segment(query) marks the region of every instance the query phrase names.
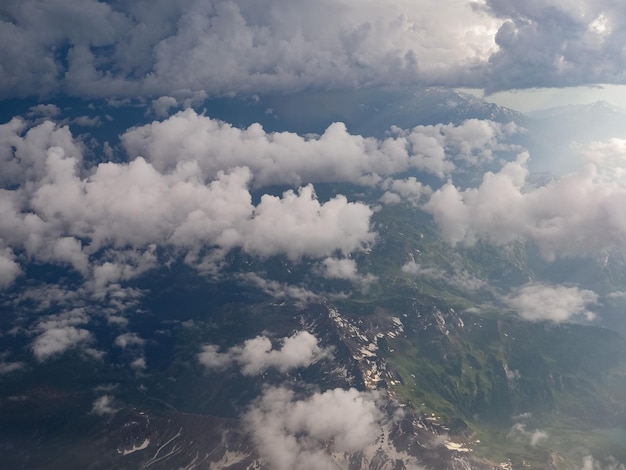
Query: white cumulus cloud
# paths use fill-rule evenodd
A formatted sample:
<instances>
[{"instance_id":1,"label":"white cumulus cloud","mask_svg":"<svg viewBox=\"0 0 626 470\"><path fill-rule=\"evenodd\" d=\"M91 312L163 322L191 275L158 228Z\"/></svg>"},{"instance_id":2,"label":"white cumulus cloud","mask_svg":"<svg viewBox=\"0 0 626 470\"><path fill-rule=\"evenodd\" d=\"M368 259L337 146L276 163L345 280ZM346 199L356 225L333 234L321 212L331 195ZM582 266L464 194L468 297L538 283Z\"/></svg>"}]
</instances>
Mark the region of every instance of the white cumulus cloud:
<instances>
[{"instance_id":1,"label":"white cumulus cloud","mask_svg":"<svg viewBox=\"0 0 626 470\"><path fill-rule=\"evenodd\" d=\"M271 368L284 372L295 368L306 367L322 359L331 357L331 349L323 348L318 345L318 339L307 331L302 331L282 339L282 347L274 350L271 341L267 336L259 336L245 341L242 345L234 346L222 354L215 345L205 345L198 357L199 362L210 369L221 369L234 364L238 365L244 375L258 375Z\"/></svg>"},{"instance_id":2,"label":"white cumulus cloud","mask_svg":"<svg viewBox=\"0 0 626 470\"><path fill-rule=\"evenodd\" d=\"M511 308L515 310L522 318L533 321L548 320L558 323L579 317L590 319L595 317L594 313L589 310L589 306L596 303L598 299L597 294L590 290L558 285L554 286L538 283L531 283L517 289L506 297L505 300Z\"/></svg>"},{"instance_id":3,"label":"white cumulus cloud","mask_svg":"<svg viewBox=\"0 0 626 470\"><path fill-rule=\"evenodd\" d=\"M362 203L349 201L341 194L325 202L318 200L312 184L279 196L264 195L258 205L253 205L248 185L253 175L248 168L224 163L225 167L208 176L203 174L197 161L183 158L174 168L158 169L140 156L127 163L103 163L89 170L82 165L82 149L74 141L68 129L46 122L27 130L23 122L16 120L0 127L0 157L7 160L6 183L15 188L0 191L0 237L7 246L0 259L1 284L8 285L21 272L9 250L22 248L31 259L70 266L92 281L95 289L100 292L107 285L126 281L157 265L156 249L167 245L186 253L188 262L202 262L195 254L212 249L216 260L232 249L240 248L250 254L262 257L285 255L294 260L307 256L321 258L340 252L344 254L363 249L374 241L374 233L370 231L371 208Z\"/></svg>"},{"instance_id":4,"label":"white cumulus cloud","mask_svg":"<svg viewBox=\"0 0 626 470\"><path fill-rule=\"evenodd\" d=\"M114 414L119 410L114 407L114 398L109 395L103 395L94 400L91 413L101 416L110 414Z\"/></svg>"},{"instance_id":5,"label":"white cumulus cloud","mask_svg":"<svg viewBox=\"0 0 626 470\"><path fill-rule=\"evenodd\" d=\"M413 168L443 177L455 168L454 160L474 164L490 161L496 151L507 148L503 141L518 130L514 124L501 124L490 121L471 119L459 125L439 124L432 126L420 126L407 130L392 128L392 136L382 140L350 134L343 123L336 122L330 125L321 136L303 136L290 132L266 132L258 123L242 129L197 113L189 108L161 121L128 130L121 138L128 155L141 155L151 162L158 171L171 171L182 162L191 161L197 162L205 178L213 179L218 171L238 166L245 166L251 169L255 185L261 186L271 184L300 184L310 182L351 182L363 184L382 182L382 177L402 172ZM419 186L417 181L409 180L385 183L389 188L405 195L412 195L428 189Z\"/></svg>"},{"instance_id":6,"label":"white cumulus cloud","mask_svg":"<svg viewBox=\"0 0 626 470\"><path fill-rule=\"evenodd\" d=\"M271 467L278 470L298 468L312 470L333 468L337 465L333 460L332 453L343 452L358 452L374 441L380 432L382 415L376 403L378 395L372 392L360 392L354 389L336 389L314 394L302 399L297 398L293 392L284 387L267 388L262 397L255 402L244 417L244 422L260 455Z\"/></svg>"},{"instance_id":7,"label":"white cumulus cloud","mask_svg":"<svg viewBox=\"0 0 626 470\"><path fill-rule=\"evenodd\" d=\"M595 166L591 164L576 172L539 187L533 187L527 183L528 171L526 166L527 154L522 154L516 161L508 163L497 173L488 172L483 177L482 184L478 188L459 189L450 181L434 192L424 208L433 215L447 240L452 243L474 244L480 238L499 244L504 244L520 239L526 239L536 242L546 257L551 258L557 255L580 255L614 247L626 251L626 218L621 208L626 206L626 187L614 181L607 181L599 177Z\"/></svg>"},{"instance_id":8,"label":"white cumulus cloud","mask_svg":"<svg viewBox=\"0 0 626 470\"><path fill-rule=\"evenodd\" d=\"M33 352L38 361L42 362L56 355L58 355L70 349L74 349L81 345L92 342L93 338L90 332L84 329L71 326L64 326L66 327L52 328L45 331L35 339L32 346Z\"/></svg>"},{"instance_id":9,"label":"white cumulus cloud","mask_svg":"<svg viewBox=\"0 0 626 470\"><path fill-rule=\"evenodd\" d=\"M145 340L140 337L135 333L124 333L116 337L114 341L115 345L123 349L135 347L141 347L145 344Z\"/></svg>"},{"instance_id":10,"label":"white cumulus cloud","mask_svg":"<svg viewBox=\"0 0 626 470\"><path fill-rule=\"evenodd\" d=\"M4 250L0 250L0 289L8 287L14 282L16 278L22 274L22 270L19 264L15 261L15 257L12 249L6 247Z\"/></svg>"}]
</instances>

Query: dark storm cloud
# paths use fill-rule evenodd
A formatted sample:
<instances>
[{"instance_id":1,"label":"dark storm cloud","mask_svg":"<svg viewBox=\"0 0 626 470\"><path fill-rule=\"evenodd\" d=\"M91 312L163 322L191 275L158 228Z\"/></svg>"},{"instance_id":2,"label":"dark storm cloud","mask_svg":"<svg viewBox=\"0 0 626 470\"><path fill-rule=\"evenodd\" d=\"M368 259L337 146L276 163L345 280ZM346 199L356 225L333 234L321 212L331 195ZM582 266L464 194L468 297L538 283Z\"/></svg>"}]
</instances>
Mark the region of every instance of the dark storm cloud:
<instances>
[{"instance_id":1,"label":"dark storm cloud","mask_svg":"<svg viewBox=\"0 0 626 470\"><path fill-rule=\"evenodd\" d=\"M188 95L203 90L210 94L255 92L414 82L463 84L472 77L493 46L494 22L486 16L472 11L464 0L449 0L443 5L432 0L339 1L323 0L316 2L274 0L262 3L247 1L166 1L104 2L93 0L9 0L0 4L0 40L4 46L0 52L0 97L16 97L60 92L82 97Z\"/></svg>"},{"instance_id":2,"label":"dark storm cloud","mask_svg":"<svg viewBox=\"0 0 626 470\"><path fill-rule=\"evenodd\" d=\"M210 94L252 93L404 83L486 87L488 91L543 86L558 86L597 83L625 83L624 62L625 16L621 5L608 1L578 3L550 0L524 2L447 0L443 2L398 0L371 1L323 0L316 2L273 0L261 3L244 0L103 2L95 0L7 0L0 7L0 98L41 95L59 92L86 97L127 96L154 96L187 97L199 92Z\"/></svg>"},{"instance_id":3,"label":"dark storm cloud","mask_svg":"<svg viewBox=\"0 0 626 470\"><path fill-rule=\"evenodd\" d=\"M489 57L489 73L485 86L488 92L492 92L514 88L545 87L559 87L598 83L624 83L626 79L626 52L623 47L626 38L625 17L623 5L609 1L587 1L579 2L551 0L540 0L524 2L513 2L502 0L486 0L485 5L475 7L504 21L495 36L499 50Z\"/></svg>"},{"instance_id":4,"label":"dark storm cloud","mask_svg":"<svg viewBox=\"0 0 626 470\"><path fill-rule=\"evenodd\" d=\"M81 50L91 48L102 48L114 45L126 30L130 29L132 25L124 14L113 11L109 5L91 0L68 1L64 0L39 1L34 0L8 0L0 5L0 41L4 45L0 52L0 96L11 97L49 93L58 89L59 82L67 71L70 79ZM69 72L64 65L65 58L70 60L70 68Z\"/></svg>"}]
</instances>

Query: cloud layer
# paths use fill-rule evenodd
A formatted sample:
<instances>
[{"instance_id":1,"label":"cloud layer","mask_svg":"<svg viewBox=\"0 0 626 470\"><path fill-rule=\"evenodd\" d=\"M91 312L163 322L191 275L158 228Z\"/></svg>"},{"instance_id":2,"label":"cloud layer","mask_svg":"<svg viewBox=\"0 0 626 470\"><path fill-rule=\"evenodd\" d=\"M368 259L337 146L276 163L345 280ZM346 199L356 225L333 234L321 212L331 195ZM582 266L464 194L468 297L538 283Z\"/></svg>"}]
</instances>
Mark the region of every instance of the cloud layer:
<instances>
[{"instance_id":1,"label":"cloud layer","mask_svg":"<svg viewBox=\"0 0 626 470\"><path fill-rule=\"evenodd\" d=\"M165 120L128 130L121 138L128 156L143 156L160 172L171 171L185 162L197 162L204 178L212 179L219 171L238 166L245 166L251 169L255 185L282 184L298 185L310 182L351 182L359 184L383 183L381 178L412 169L427 172L443 178L456 168L455 162L474 165L491 161L499 150L508 149L506 139L519 130L514 123L502 124L486 120L470 119L458 126L447 124L420 126L407 130L392 128L393 136L383 140L350 134L343 123L337 122L330 125L321 136L303 136L290 132L267 133L258 123L242 129L197 113L189 108ZM402 193L414 194L420 191L416 181L408 180L401 184L385 181L386 188Z\"/></svg>"},{"instance_id":2,"label":"cloud layer","mask_svg":"<svg viewBox=\"0 0 626 470\"><path fill-rule=\"evenodd\" d=\"M127 96L196 96L293 91L314 88L322 89L400 83L486 87L488 91L518 88L624 82L624 27L626 19L620 6L608 0L596 1L586 0L577 4L544 0L521 4L498 0L463 1L405 0L364 1L322 0L315 2L273 0L261 6L246 0L185 1L176 2L139 0L135 2L12 0L0 5L0 40L7 45L0 54L0 98L63 92L84 97ZM158 103L158 111L170 105L165 101Z\"/></svg>"},{"instance_id":3,"label":"cloud layer","mask_svg":"<svg viewBox=\"0 0 626 470\"><path fill-rule=\"evenodd\" d=\"M413 177L394 180L394 175L412 169L446 177L458 163L476 165L491 161L499 150L508 149L506 138L517 131L515 124L502 125L489 121L469 120L460 125L419 126L406 131L392 128L392 137L382 140L349 134L342 123L331 124L322 136L301 136L290 132L266 133L258 123L242 130L187 109L163 121L128 130L121 138L129 158L127 163L106 162L89 169L83 161L84 145L74 138L69 128L46 120L36 125L18 118L0 126L0 162L6 170L0 177L4 188L0 194L0 286L8 286L21 274L20 259L70 266L90 281L97 292L112 284L125 282L158 265L159 248L170 248L186 257L187 263L213 270L227 252L237 249L262 258L281 254L295 261L303 257L328 258L324 266L328 275L364 283L348 260L331 261L372 245L376 235L369 230L373 209L362 203L349 201L341 194L321 203L311 183L278 196L265 194L255 207L249 187L276 184L298 185L313 182L346 182L377 186L387 191L382 200L388 204L406 200L416 205L432 191Z\"/></svg>"},{"instance_id":4,"label":"cloud layer","mask_svg":"<svg viewBox=\"0 0 626 470\"><path fill-rule=\"evenodd\" d=\"M493 34L498 22L470 8L463 0L450 0L446 2L394 0L358 2L323 0L315 3L274 0L262 7L251 1L205 1L189 0L175 2L141 0L132 4L82 0L78 2L28 0L4 2L0 10L0 38L7 46L0 55L2 96L37 95L59 91L81 96L155 96L199 92L212 94L245 93L390 83L423 81L457 83L474 79L471 69L480 65L494 46Z\"/></svg>"},{"instance_id":5,"label":"cloud layer","mask_svg":"<svg viewBox=\"0 0 626 470\"><path fill-rule=\"evenodd\" d=\"M170 247L187 255L188 262L198 261L199 252L210 253L217 262L228 251L238 248L252 255L262 257L285 255L294 261L306 256L323 258L339 252L344 254L364 248L375 239L370 227L371 208L361 203L349 202L344 196L338 195L325 202L318 201L312 185L287 191L280 197L264 195L255 207L248 187L253 174L247 167L237 166L237 162L223 162L225 168L206 175L196 160L183 158L172 168L165 168L160 171L142 157L133 158L127 163L103 163L90 170L83 166L81 146L74 141L68 127L58 127L47 121L28 130L24 122L16 119L0 127L0 156L8 171L3 173L5 189L0 191L0 241L5 247L0 253L0 283L8 286L21 272L15 256L16 249L29 259L70 266L92 281L96 289L128 280L157 265L157 247Z\"/></svg>"}]
</instances>

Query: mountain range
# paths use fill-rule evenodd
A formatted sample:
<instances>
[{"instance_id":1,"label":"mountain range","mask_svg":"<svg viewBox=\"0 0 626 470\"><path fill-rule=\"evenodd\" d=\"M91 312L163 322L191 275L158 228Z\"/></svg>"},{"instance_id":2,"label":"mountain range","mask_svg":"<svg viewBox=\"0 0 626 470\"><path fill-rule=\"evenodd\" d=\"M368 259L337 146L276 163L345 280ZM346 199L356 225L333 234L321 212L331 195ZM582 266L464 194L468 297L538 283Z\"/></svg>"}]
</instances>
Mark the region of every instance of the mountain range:
<instances>
[{"instance_id":1,"label":"mountain range","mask_svg":"<svg viewBox=\"0 0 626 470\"><path fill-rule=\"evenodd\" d=\"M620 468L626 460L626 324L623 319L626 262L618 249L551 259L537 242L519 239L505 243L487 239L472 244L452 243L441 234L436 217L414 199L395 200L389 193L404 194L391 183L366 186L333 181L315 184L315 196L326 202L339 194L372 207L371 224L376 239L340 260L278 254L255 256L242 247L228 251L218 272L192 267L174 248L157 246L150 255L167 262L121 282L118 298L82 298L83 280L71 267L32 262L23 277L1 294L0 430L1 468L152 469L370 468L375 469L522 469ZM555 156L540 172L562 167L559 156L576 136L578 145L619 137L626 112L600 103L585 107L553 109L527 116L448 88L401 91L383 90L260 97L259 102L205 102L207 114L243 126L251 125L232 117L251 107L268 132L289 126L290 132L321 134L331 121L343 121L350 133L385 139L392 125L404 129L488 120L521 129L504 145L494 146L494 157L474 163L458 161L448 177L468 188L528 148L535 158ZM62 353L36 356L34 333L46 321L78 333L86 315L90 318L91 347L66 349ZM561 295L587 295L590 312L568 303L575 314L557 322L548 310L562 308L546 291ZM444 183L445 179L414 167L401 174L405 182ZM280 197L285 185L266 185L254 198ZM536 293L544 316L521 313ZM535 174L535 184L548 184L555 175ZM108 145L117 150L124 144L112 137ZM607 123L600 129L591 129L593 122Z\"/></svg>"}]
</instances>

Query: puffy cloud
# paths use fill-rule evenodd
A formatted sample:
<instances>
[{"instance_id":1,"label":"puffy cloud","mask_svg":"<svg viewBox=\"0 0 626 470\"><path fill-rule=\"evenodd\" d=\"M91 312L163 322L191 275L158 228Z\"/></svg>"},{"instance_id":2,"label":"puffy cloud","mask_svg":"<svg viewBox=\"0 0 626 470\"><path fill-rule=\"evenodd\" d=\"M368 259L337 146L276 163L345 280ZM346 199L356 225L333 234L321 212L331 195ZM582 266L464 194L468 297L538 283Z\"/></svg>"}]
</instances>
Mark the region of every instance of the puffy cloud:
<instances>
[{"instance_id":1,"label":"puffy cloud","mask_svg":"<svg viewBox=\"0 0 626 470\"><path fill-rule=\"evenodd\" d=\"M76 142L67 126L60 127L50 121L46 121L34 127L28 128L28 122L18 118L14 118L7 123L0 125L0 164L3 170L0 174L0 184L4 187L13 187L29 181L37 181L45 177L48 170L46 164L49 151L60 151L55 149L63 149L64 154L69 158L73 158L79 163L82 159L82 152L81 145Z\"/></svg>"},{"instance_id":2,"label":"puffy cloud","mask_svg":"<svg viewBox=\"0 0 626 470\"><path fill-rule=\"evenodd\" d=\"M124 333L119 335L115 339L114 344L118 347L124 350L130 350L132 355L134 356L130 363L130 367L135 370L142 370L146 368L146 360L144 356L143 347L146 341L135 333Z\"/></svg>"},{"instance_id":3,"label":"puffy cloud","mask_svg":"<svg viewBox=\"0 0 626 470\"><path fill-rule=\"evenodd\" d=\"M139 357L135 359L130 363L131 368L132 368L137 371L141 370L146 369L147 366L145 357Z\"/></svg>"},{"instance_id":4,"label":"puffy cloud","mask_svg":"<svg viewBox=\"0 0 626 470\"><path fill-rule=\"evenodd\" d=\"M264 336L258 336L253 339L246 340L241 346L234 346L224 353L219 353L217 347L213 345L205 345L198 357L199 362L210 369L221 369L236 364L241 367L241 372L245 375L258 375L270 368L274 368L282 372L301 367L306 367L322 359L330 357L331 353L330 349L321 348L316 337L304 330L289 337L283 338L281 349L273 349L271 340Z\"/></svg>"},{"instance_id":5,"label":"puffy cloud","mask_svg":"<svg viewBox=\"0 0 626 470\"><path fill-rule=\"evenodd\" d=\"M128 246L141 247L156 243L165 244L169 239L182 246L195 241L186 236L190 224L197 224L195 233L198 239L206 239L210 243L224 230L240 219L250 215L252 208L246 186L249 175L247 170L240 168L227 175L220 172L217 180L206 186L196 179L192 168L184 168L172 175L162 175L140 157L127 164L100 164L95 173L87 180L71 182L78 186L84 185L82 205L91 213L81 213L76 200L72 200L71 205L55 207L47 203L48 197L37 193L34 198L44 214L55 209L79 233L91 239L92 251L108 244L118 247ZM49 192L65 191L65 185L54 185ZM74 214L81 216L76 221Z\"/></svg>"},{"instance_id":6,"label":"puffy cloud","mask_svg":"<svg viewBox=\"0 0 626 470\"><path fill-rule=\"evenodd\" d=\"M237 166L246 166L251 169L256 184L260 186L279 183L298 184L305 182L348 181L360 182L362 178L377 174L394 173L408 168L408 157L405 139L391 139L381 142L373 138L366 138L349 134L342 123L331 124L322 136L309 138L288 132L266 133L258 123L243 130L205 116L200 116L190 109L179 113L162 122L157 122L127 131L121 138L128 154L145 156L159 171L171 170L182 161L197 161L205 178L214 178L218 171Z\"/></svg>"},{"instance_id":7,"label":"puffy cloud","mask_svg":"<svg viewBox=\"0 0 626 470\"><path fill-rule=\"evenodd\" d=\"M592 319L596 316L588 310L588 306L597 302L598 298L597 294L590 290L564 286L560 285L554 286L537 283L531 283L517 289L505 298L509 306L516 311L522 318L533 321L548 320L558 323L581 317L588 319Z\"/></svg>"},{"instance_id":8,"label":"puffy cloud","mask_svg":"<svg viewBox=\"0 0 626 470\"><path fill-rule=\"evenodd\" d=\"M93 338L90 332L84 329L71 326L63 326L65 327L52 328L45 331L35 339L32 346L33 352L39 362L43 362L51 357L62 353L70 349L76 348L81 345L91 342Z\"/></svg>"},{"instance_id":9,"label":"puffy cloud","mask_svg":"<svg viewBox=\"0 0 626 470\"><path fill-rule=\"evenodd\" d=\"M521 423L517 423L513 425L513 426L508 436L520 440L529 440L532 447L536 447L540 442L546 440L549 436L547 432L540 430L528 431L525 424Z\"/></svg>"},{"instance_id":10,"label":"puffy cloud","mask_svg":"<svg viewBox=\"0 0 626 470\"><path fill-rule=\"evenodd\" d=\"M327 258L323 260L322 264L324 268L326 276L333 278L344 279L355 279L357 276L357 266L355 261L350 259L343 259Z\"/></svg>"},{"instance_id":11,"label":"puffy cloud","mask_svg":"<svg viewBox=\"0 0 626 470\"><path fill-rule=\"evenodd\" d=\"M383 204L388 205L399 204L403 202L403 201L402 197L398 194L394 192L387 191L380 197L379 201Z\"/></svg>"},{"instance_id":12,"label":"puffy cloud","mask_svg":"<svg viewBox=\"0 0 626 470\"><path fill-rule=\"evenodd\" d=\"M118 409L114 408L114 398L109 395L104 395L94 400L91 413L101 416L117 413Z\"/></svg>"},{"instance_id":13,"label":"puffy cloud","mask_svg":"<svg viewBox=\"0 0 626 470\"><path fill-rule=\"evenodd\" d=\"M232 365L234 361L234 354L226 353L220 353L218 346L209 344L202 347L202 352L198 354L198 359L200 363L209 369L215 369L220 370L228 367Z\"/></svg>"},{"instance_id":14,"label":"puffy cloud","mask_svg":"<svg viewBox=\"0 0 626 470\"><path fill-rule=\"evenodd\" d=\"M401 271L405 273L418 276L435 277L441 277L444 273L442 269L436 268L425 268L417 262L413 261L409 261L401 267Z\"/></svg>"},{"instance_id":15,"label":"puffy cloud","mask_svg":"<svg viewBox=\"0 0 626 470\"><path fill-rule=\"evenodd\" d=\"M257 123L245 129L238 129L229 124L200 115L188 108L163 121L128 130L121 139L129 156L142 155L160 172L172 171L182 162L197 162L205 179L213 179L221 171L238 166L245 166L251 169L255 184L260 187L269 184L298 184L310 182L352 182L362 184L378 183L384 177L414 168L443 177L455 168L454 160L474 165L490 161L498 150L508 149L503 140L519 130L516 125L471 119L458 126L443 124L416 127L408 130L392 129L392 136L382 140L350 134L343 123L332 123L321 136L302 136L289 132L268 133ZM416 181L408 179L401 182L387 182L385 187L405 195L415 195L420 189Z\"/></svg>"},{"instance_id":16,"label":"puffy cloud","mask_svg":"<svg viewBox=\"0 0 626 470\"><path fill-rule=\"evenodd\" d=\"M7 162L6 184L16 188L0 191L0 236L8 246L24 249L29 257L46 262L70 265L92 281L94 290L100 292L108 285L125 281L155 266L157 262L156 249L162 246L172 246L188 254L188 260L200 262L195 255L204 249L216 249L217 258L235 247L262 257L284 254L295 260L305 256L326 257L338 251L345 253L362 249L373 241L374 235L369 229L372 212L366 204L349 202L341 195L323 203L318 200L312 186L303 187L298 192L288 191L280 197L265 195L255 208L248 187L252 175L249 169L225 164L227 171L218 170L206 179L195 160L181 161L172 169L160 171L140 156L127 163L103 163L89 171L82 167L82 153L66 127L58 128L49 121L27 130L23 121L14 120L0 128L0 154ZM5 251L1 265L7 284L20 272L12 263L9 251Z\"/></svg>"},{"instance_id":17,"label":"puffy cloud","mask_svg":"<svg viewBox=\"0 0 626 470\"><path fill-rule=\"evenodd\" d=\"M484 54L493 45L492 38L472 33L476 31L475 24L468 25L467 15L483 24L491 25L490 19L474 14L464 3L453 1L441 8L439 27L433 27L433 2L412 3L399 1L375 2L369 1L358 6L345 2L322 1L313 5L302 2L277 2L262 9L247 2L222 2L201 10L195 8L181 17L177 34L162 41L156 48L155 79L177 84L179 88L189 88L191 83L203 81L218 89L237 87L240 91L301 88L326 84L330 81L342 84L386 83L384 76L396 81L413 80L422 75L445 75L445 71ZM469 41L459 48L450 37ZM456 18L454 27L447 25L451 15ZM431 48L434 43L438 44L438 56ZM427 11L431 15L430 22L423 19ZM444 36L441 31L445 29L450 36Z\"/></svg>"},{"instance_id":18,"label":"puffy cloud","mask_svg":"<svg viewBox=\"0 0 626 470\"><path fill-rule=\"evenodd\" d=\"M621 6L608 0L594 1L587 0L579 3L545 0L521 3L502 0L486 0L479 9L504 20L495 37L498 49L489 59L490 67L487 83L488 91L516 88L566 86L599 83L623 83L625 78L623 59L624 25L626 16Z\"/></svg>"},{"instance_id":19,"label":"puffy cloud","mask_svg":"<svg viewBox=\"0 0 626 470\"><path fill-rule=\"evenodd\" d=\"M145 340L144 340L135 333L125 333L116 337L114 342L116 346L121 347L119 348L125 349L131 347L141 347L145 344Z\"/></svg>"},{"instance_id":20,"label":"puffy cloud","mask_svg":"<svg viewBox=\"0 0 626 470\"><path fill-rule=\"evenodd\" d=\"M370 285L378 279L375 275L369 273L363 275L358 273L358 268L355 260L344 258L340 259L329 257L321 261L319 271L322 276L332 279L342 279L347 280L355 284L365 291L369 288Z\"/></svg>"},{"instance_id":21,"label":"puffy cloud","mask_svg":"<svg viewBox=\"0 0 626 470\"><path fill-rule=\"evenodd\" d=\"M70 326L76 326L88 323L88 317L84 308L77 307L71 310L65 311L59 314L54 314L44 317L37 325L38 330L46 330L54 328L64 328Z\"/></svg>"},{"instance_id":22,"label":"puffy cloud","mask_svg":"<svg viewBox=\"0 0 626 470\"><path fill-rule=\"evenodd\" d=\"M60 238L53 239L54 234L49 234L49 238L45 237L45 230L43 230L31 238L26 246L29 250L31 255L42 261L71 266L77 271L87 276L89 264L88 255L83 250L82 243L77 239L72 236L63 236L59 234ZM44 223L39 226L43 229Z\"/></svg>"},{"instance_id":23,"label":"puffy cloud","mask_svg":"<svg viewBox=\"0 0 626 470\"><path fill-rule=\"evenodd\" d=\"M406 201L416 206L418 206L423 197L431 194L432 190L429 186L420 182L414 177L410 177L405 179L396 179L388 178L380 184L380 187L386 191L379 201L385 204L395 204Z\"/></svg>"},{"instance_id":24,"label":"puffy cloud","mask_svg":"<svg viewBox=\"0 0 626 470\"><path fill-rule=\"evenodd\" d=\"M70 81L78 65L77 60L78 50L83 51L90 47L94 48L112 46L132 25L123 14L113 11L108 4L92 0L80 0L76 2L57 0L50 2L38 0L28 0L24 2L7 2L2 5L1 13L3 20L0 26L0 35L4 43L12 45L2 52L2 63L6 65L2 72L3 83L6 83L3 91L12 95L41 94L59 89L59 81L64 77ZM70 76L64 75L65 69L62 62L65 58L70 60L69 68ZM68 55L64 57L63 46L70 45Z\"/></svg>"},{"instance_id":25,"label":"puffy cloud","mask_svg":"<svg viewBox=\"0 0 626 470\"><path fill-rule=\"evenodd\" d=\"M4 2L0 7L0 41L7 45L0 54L1 97L43 95L60 91L84 97L123 96L160 96L185 97L201 91L210 95L241 94L393 84L425 84L486 87L488 91L519 88L624 82L623 52L625 15L616 2L586 0L579 4L547 0L519 4L500 0L465 1L405 0L366 0L358 2L323 0L316 2L273 0L261 6L246 0L225 0L210 2L187 0L174 3L165 1L107 2L95 0L28 0Z\"/></svg>"},{"instance_id":26,"label":"puffy cloud","mask_svg":"<svg viewBox=\"0 0 626 470\"><path fill-rule=\"evenodd\" d=\"M267 388L263 395L248 411L244 417L244 422L260 455L272 468L283 469L300 468L310 470L334 468L338 463L333 461L333 455L343 452L350 453L362 450L372 443L380 432L382 415L377 406L377 394L370 392L362 392L352 389L346 390L336 389L314 394L306 398L298 399L293 392L283 387Z\"/></svg>"},{"instance_id":27,"label":"puffy cloud","mask_svg":"<svg viewBox=\"0 0 626 470\"><path fill-rule=\"evenodd\" d=\"M171 247L189 263L209 271L216 268L228 251L237 248L258 257L284 255L295 261L303 257L322 258L326 276L348 278L365 286L374 278L357 275L348 260L338 261L337 255L365 249L376 240L369 228L373 210L363 203L350 202L341 194L325 202L318 201L312 184L285 192L280 196L263 195L255 207L247 185L319 179L323 181L379 182L381 187L415 204L432 191L414 178L382 180L380 176L407 170L423 150L420 135L431 142L440 158L473 164L489 161L503 147L502 140L517 128L486 121L469 120L461 125L420 126L410 131L393 130L393 137L381 140L349 134L341 123L330 126L323 135L303 137L292 133L266 133L258 124L242 130L187 110L161 122L130 130L123 137L128 154L145 154L126 163L106 162L90 169L83 167L81 146L76 144L68 128L48 122L29 128L25 122L16 119L1 127L6 162L19 164L9 184L13 189L0 191L0 236L10 248L23 250L29 259L71 266L84 275L96 296L108 296L108 286L121 284L159 265L158 248ZM303 299L315 297L301 288L264 281L261 287L274 294Z\"/></svg>"},{"instance_id":28,"label":"puffy cloud","mask_svg":"<svg viewBox=\"0 0 626 470\"><path fill-rule=\"evenodd\" d=\"M486 172L480 187L461 190L450 182L438 189L424 206L433 216L449 242L471 244L482 238L498 244L505 244L518 239L527 239L536 242L546 257L551 258L557 254L578 255L615 247L626 250L626 221L622 209L626 204L626 188L620 184L598 178L596 167L590 164L581 170L539 187L532 187L527 184L526 155L521 155L516 161L508 163L498 173Z\"/></svg>"},{"instance_id":29,"label":"puffy cloud","mask_svg":"<svg viewBox=\"0 0 626 470\"><path fill-rule=\"evenodd\" d=\"M157 266L157 258L155 254L156 248L156 244L151 244L142 250L108 250L104 256L105 259L93 264L92 269L90 286L95 294L99 296L106 295L111 285L115 285L133 278Z\"/></svg>"},{"instance_id":30,"label":"puffy cloud","mask_svg":"<svg viewBox=\"0 0 626 470\"><path fill-rule=\"evenodd\" d=\"M339 195L322 204L316 199L312 184L300 189L298 195L291 190L284 193L282 198L269 195L263 195L252 216L238 233L232 232L227 234L237 245L241 245L247 252L263 256L269 256L283 253L295 260L303 256L322 257L338 250L345 254L362 249L368 244L373 242L375 235L369 231L369 227L372 210L364 204L348 202L344 196ZM242 241L238 241L237 236L242 237Z\"/></svg>"},{"instance_id":31,"label":"puffy cloud","mask_svg":"<svg viewBox=\"0 0 626 470\"><path fill-rule=\"evenodd\" d=\"M536 447L539 442L548 438L548 433L544 431L536 430L531 434L530 439L530 443L532 447Z\"/></svg>"},{"instance_id":32,"label":"puffy cloud","mask_svg":"<svg viewBox=\"0 0 626 470\"><path fill-rule=\"evenodd\" d=\"M0 289L10 286L18 276L22 274L22 271L18 263L15 260L14 252L9 248L5 248L4 250L0 250Z\"/></svg>"},{"instance_id":33,"label":"puffy cloud","mask_svg":"<svg viewBox=\"0 0 626 470\"><path fill-rule=\"evenodd\" d=\"M32 331L38 334L31 346L34 355L39 362L43 362L51 357L61 354L66 351L72 349L81 348L86 352L97 357L100 353L87 347L93 342L93 335L87 330L79 327L88 323L89 319L84 308L79 307L57 314L47 315L36 324Z\"/></svg>"},{"instance_id":34,"label":"puffy cloud","mask_svg":"<svg viewBox=\"0 0 626 470\"><path fill-rule=\"evenodd\" d=\"M577 143L573 144L573 151L583 157L585 161L593 163L598 168L598 178L608 181L617 181L621 183L626 183L626 139L613 138L606 141L594 141L583 143Z\"/></svg>"},{"instance_id":35,"label":"puffy cloud","mask_svg":"<svg viewBox=\"0 0 626 470\"><path fill-rule=\"evenodd\" d=\"M509 148L499 142L505 137L516 133L520 130L515 123L502 124L487 120L470 119L457 126L450 124L440 124L424 126L420 125L408 131L404 131L394 128L399 135L405 136L410 143L414 154L412 165L419 169L428 171L442 177L455 168L455 164L449 159L448 155L453 155L455 160L473 165L491 161L494 157L494 151Z\"/></svg>"},{"instance_id":36,"label":"puffy cloud","mask_svg":"<svg viewBox=\"0 0 626 470\"><path fill-rule=\"evenodd\" d=\"M170 108L178 108L178 102L175 97L167 96L162 96L154 100L153 100L151 105L154 113L157 117L167 117L170 113Z\"/></svg>"}]
</instances>

